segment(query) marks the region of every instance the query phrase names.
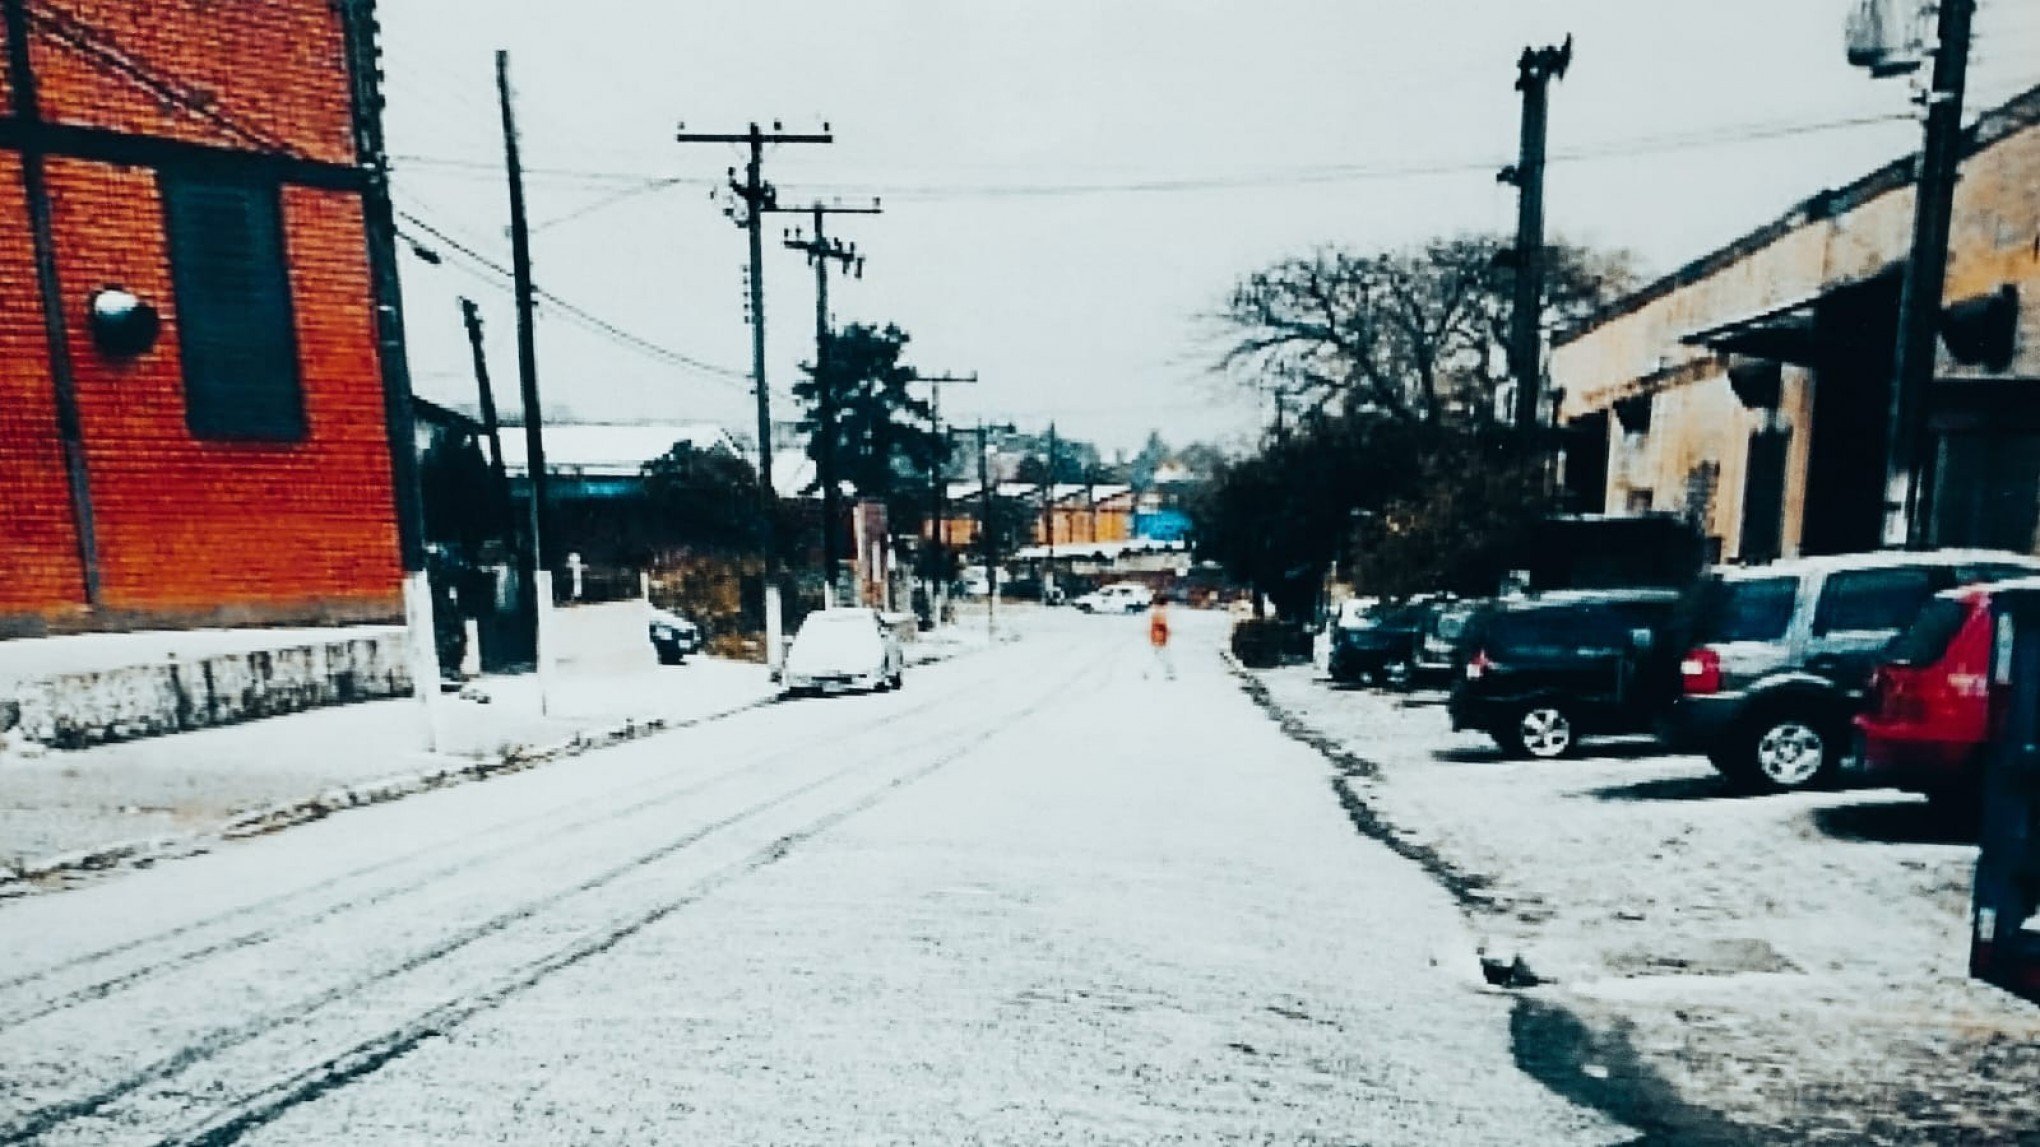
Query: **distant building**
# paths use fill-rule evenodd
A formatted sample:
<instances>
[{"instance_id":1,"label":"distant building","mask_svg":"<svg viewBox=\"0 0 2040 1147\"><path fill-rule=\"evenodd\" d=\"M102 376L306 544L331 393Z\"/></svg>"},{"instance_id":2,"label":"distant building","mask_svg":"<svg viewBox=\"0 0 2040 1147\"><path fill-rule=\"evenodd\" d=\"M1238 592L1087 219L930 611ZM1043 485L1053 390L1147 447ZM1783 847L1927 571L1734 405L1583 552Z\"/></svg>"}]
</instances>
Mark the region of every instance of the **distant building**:
<instances>
[{"instance_id":1,"label":"distant building","mask_svg":"<svg viewBox=\"0 0 2040 1147\"><path fill-rule=\"evenodd\" d=\"M1906 157L1802 203L1785 215L1614 303L1556 339L1550 373L1563 392L1559 416L1568 433L1565 482L1581 512L1676 512L1699 526L1718 559L1746 562L1878 548L1882 539L1887 425L1900 287L1910 250L1914 212L1914 160ZM1967 134L1956 193L1938 364L1927 402L1938 491L1930 535L1939 544L2040 550L2040 136L2040 88L1982 115Z\"/></svg>"},{"instance_id":2,"label":"distant building","mask_svg":"<svg viewBox=\"0 0 2040 1147\"><path fill-rule=\"evenodd\" d=\"M391 443L355 141L353 66L347 22L370 11L356 0L266 0L262 3L164 4L4 0L6 132L0 134L0 567L0 635L83 629L392 619L402 615Z\"/></svg>"},{"instance_id":3,"label":"distant building","mask_svg":"<svg viewBox=\"0 0 2040 1147\"><path fill-rule=\"evenodd\" d=\"M636 496L641 490L644 464L665 455L683 441L699 451L740 455L736 442L724 428L710 423L666 423L658 424L549 424L542 428L542 444L549 478L548 497L555 504ZM530 465L526 435L522 426L506 426L501 429L505 464L515 495L525 497L529 486Z\"/></svg>"}]
</instances>

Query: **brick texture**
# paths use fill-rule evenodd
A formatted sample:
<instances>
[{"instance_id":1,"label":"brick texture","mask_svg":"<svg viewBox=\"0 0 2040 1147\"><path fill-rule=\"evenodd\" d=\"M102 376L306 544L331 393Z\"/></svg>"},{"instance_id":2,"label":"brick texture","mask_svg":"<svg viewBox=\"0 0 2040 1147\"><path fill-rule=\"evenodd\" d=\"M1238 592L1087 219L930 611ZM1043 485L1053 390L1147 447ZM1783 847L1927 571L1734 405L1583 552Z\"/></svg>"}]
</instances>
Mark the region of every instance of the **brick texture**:
<instances>
[{"instance_id":1,"label":"brick texture","mask_svg":"<svg viewBox=\"0 0 2040 1147\"><path fill-rule=\"evenodd\" d=\"M82 604L82 579L57 424L22 184L20 159L9 153L0 154L0 228L0 612L42 611Z\"/></svg>"},{"instance_id":2,"label":"brick texture","mask_svg":"<svg viewBox=\"0 0 2040 1147\"><path fill-rule=\"evenodd\" d=\"M232 442L194 438L187 427L176 309L156 170L53 157L48 168L59 273L67 310L102 578L101 608L83 620L82 574L63 471L18 158L0 152L0 500L0 631L53 627L376 618L398 614L401 574L361 205L354 193L285 187L283 221L308 429L302 442ZM49 119L222 146L349 162L348 85L340 27L330 0L38 0L33 52ZM135 358L109 358L92 344L85 311L94 290L117 283L157 306L165 325L156 348Z\"/></svg>"},{"instance_id":3,"label":"brick texture","mask_svg":"<svg viewBox=\"0 0 2040 1147\"><path fill-rule=\"evenodd\" d=\"M337 162L352 161L349 88L342 31L330 0L37 0L30 58L39 78L44 117L54 121L261 151L284 150L300 156Z\"/></svg>"}]
</instances>

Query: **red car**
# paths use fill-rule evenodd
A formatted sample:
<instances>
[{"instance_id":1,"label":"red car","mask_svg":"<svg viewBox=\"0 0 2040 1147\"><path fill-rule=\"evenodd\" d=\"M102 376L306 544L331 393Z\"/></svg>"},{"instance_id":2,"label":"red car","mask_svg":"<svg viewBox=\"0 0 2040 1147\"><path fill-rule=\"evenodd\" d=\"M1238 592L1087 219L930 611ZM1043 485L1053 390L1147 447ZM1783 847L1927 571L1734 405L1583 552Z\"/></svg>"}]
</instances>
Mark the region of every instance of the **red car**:
<instances>
[{"instance_id":1,"label":"red car","mask_svg":"<svg viewBox=\"0 0 2040 1147\"><path fill-rule=\"evenodd\" d=\"M1929 600L1910 628L1888 646L1871 679L1870 710L1854 720L1861 738L1860 767L1869 780L1925 794L1933 801L1968 817L1979 794L1983 756L1991 727L1992 594L2006 587L2040 588L2040 579L2031 578L1946 591Z\"/></svg>"}]
</instances>

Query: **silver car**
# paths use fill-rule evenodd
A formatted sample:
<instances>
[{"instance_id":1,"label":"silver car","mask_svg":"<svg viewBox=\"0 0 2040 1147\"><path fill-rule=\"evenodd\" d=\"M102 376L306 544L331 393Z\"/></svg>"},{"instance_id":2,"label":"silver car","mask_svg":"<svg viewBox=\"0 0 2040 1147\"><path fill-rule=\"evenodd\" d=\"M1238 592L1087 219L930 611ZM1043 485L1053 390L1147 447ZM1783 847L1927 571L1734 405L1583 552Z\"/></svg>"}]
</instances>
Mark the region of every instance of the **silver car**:
<instances>
[{"instance_id":1,"label":"silver car","mask_svg":"<svg viewBox=\"0 0 2040 1147\"><path fill-rule=\"evenodd\" d=\"M904 654L897 634L877 611L867 608L836 608L809 613L788 649L781 677L783 696L808 696L847 691L887 692L903 687Z\"/></svg>"},{"instance_id":2,"label":"silver car","mask_svg":"<svg viewBox=\"0 0 2040 1147\"><path fill-rule=\"evenodd\" d=\"M1842 764L1851 719L1862 707L1870 670L1883 648L1912 622L1922 605L1942 589L2032 575L2040 566L2031 556L1999 551L1943 550L1923 552L1880 552L1799 559L1766 566L1713 571L1701 581L1689 606L1689 650L1681 660L1682 693L1671 712L1665 738L1677 746L1707 754L1720 772L1754 789L1773 791L1814 787L1835 779Z\"/></svg>"}]
</instances>

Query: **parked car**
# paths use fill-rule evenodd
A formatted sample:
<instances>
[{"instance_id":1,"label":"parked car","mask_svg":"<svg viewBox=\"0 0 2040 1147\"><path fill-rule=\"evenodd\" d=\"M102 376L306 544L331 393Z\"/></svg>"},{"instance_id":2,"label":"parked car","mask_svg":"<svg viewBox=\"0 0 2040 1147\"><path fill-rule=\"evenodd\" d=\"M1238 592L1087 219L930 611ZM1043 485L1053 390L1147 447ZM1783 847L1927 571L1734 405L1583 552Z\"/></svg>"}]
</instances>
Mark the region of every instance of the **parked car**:
<instances>
[{"instance_id":1,"label":"parked car","mask_svg":"<svg viewBox=\"0 0 2040 1147\"><path fill-rule=\"evenodd\" d=\"M1448 705L1454 728L1485 731L1508 753L1549 760L1574 752L1585 735L1651 732L1679 689L1671 629L1681 595L1663 589L1560 592L1489 604L1470 617L1465 634L1469 654Z\"/></svg>"},{"instance_id":2,"label":"parked car","mask_svg":"<svg viewBox=\"0 0 2040 1147\"><path fill-rule=\"evenodd\" d=\"M1334 681L1341 684L1366 684L1405 688L1413 681L1417 641L1427 615L1427 602L1382 603L1355 617L1342 615L1330 631L1328 671Z\"/></svg>"},{"instance_id":3,"label":"parked car","mask_svg":"<svg viewBox=\"0 0 2040 1147\"><path fill-rule=\"evenodd\" d=\"M699 626L679 613L654 607L651 612L648 628L649 638L660 663L667 665L679 665L685 656L697 653L702 649L702 634Z\"/></svg>"},{"instance_id":4,"label":"parked car","mask_svg":"<svg viewBox=\"0 0 2040 1147\"><path fill-rule=\"evenodd\" d=\"M2040 577L1942 591L1923 607L1911 626L1887 647L1870 680L1868 710L1855 718L1859 746L1857 766L1865 780L1921 793L1952 815L1969 819L1978 808L1984 752L1989 738L1992 700L1990 687L1994 636L1991 601L2001 589L2040 589Z\"/></svg>"},{"instance_id":5,"label":"parked car","mask_svg":"<svg viewBox=\"0 0 2040 1147\"><path fill-rule=\"evenodd\" d=\"M1143 612L1153 605L1153 593L1146 585L1130 582L1109 584L1075 599L1073 604L1080 610L1087 613L1114 613L1127 614Z\"/></svg>"},{"instance_id":6,"label":"parked car","mask_svg":"<svg viewBox=\"0 0 2040 1147\"><path fill-rule=\"evenodd\" d=\"M884 692L903 687L904 654L895 631L875 609L846 607L816 611L806 616L788 649L780 681L786 694L797 696L852 690Z\"/></svg>"},{"instance_id":7,"label":"parked car","mask_svg":"<svg viewBox=\"0 0 2040 1147\"><path fill-rule=\"evenodd\" d=\"M1689 603L1690 650L1681 661L1682 695L1671 709L1664 733L1674 745L1705 753L1725 776L1763 791L1795 790L1831 782L1837 774L1853 716L1864 707L1871 670L1888 643L1910 625L1930 598L1948 588L2040 574L2040 560L2000 551L1944 550L1843 555L1786 561L1763 567L1715 571L1702 579Z\"/></svg>"},{"instance_id":8,"label":"parked car","mask_svg":"<svg viewBox=\"0 0 2040 1147\"><path fill-rule=\"evenodd\" d=\"M1418 684L1450 686L1460 672L1467 652L1464 641L1469 623L1483 603L1476 601L1452 601L1437 603L1426 613L1424 625L1418 636L1413 657L1413 678Z\"/></svg>"}]
</instances>

